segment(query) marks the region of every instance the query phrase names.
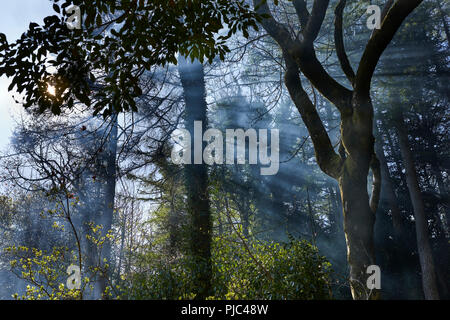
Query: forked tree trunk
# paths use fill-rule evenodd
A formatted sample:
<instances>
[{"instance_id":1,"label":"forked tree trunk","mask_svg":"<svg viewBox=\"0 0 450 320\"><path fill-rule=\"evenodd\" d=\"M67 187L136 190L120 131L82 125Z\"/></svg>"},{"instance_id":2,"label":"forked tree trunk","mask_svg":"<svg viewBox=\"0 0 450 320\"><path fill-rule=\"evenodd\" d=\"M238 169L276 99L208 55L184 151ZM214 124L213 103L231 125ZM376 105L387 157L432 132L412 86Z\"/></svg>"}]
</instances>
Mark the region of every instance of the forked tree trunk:
<instances>
[{"instance_id":1,"label":"forked tree trunk","mask_svg":"<svg viewBox=\"0 0 450 320\"><path fill-rule=\"evenodd\" d=\"M324 138L323 129L318 125L319 117L311 112L314 107L302 89L296 68L289 68L286 74L285 83L311 135L315 148L317 162L323 171L338 181L340 190L343 209L344 223L344 230L347 247L347 259L350 270L350 283L353 299L379 299L379 290L367 288L367 279L372 275L367 273L369 265L375 265L374 236L375 214L377 209L381 183L379 164L374 151L373 120L373 109L370 97L354 94L352 98L352 108L341 115L341 156L323 150L329 149L330 141ZM372 198L369 198L367 183L370 168L374 175Z\"/></svg>"},{"instance_id":2,"label":"forked tree trunk","mask_svg":"<svg viewBox=\"0 0 450 320\"><path fill-rule=\"evenodd\" d=\"M400 114L396 122L400 148L406 172L406 176L407 184L414 212L417 243L418 250L422 274L422 282L425 299L430 300L438 300L439 298L435 267L432 254L432 251L429 240L428 227L424 205L419 185L415 167L408 140L406 128L405 128L403 116Z\"/></svg>"},{"instance_id":3,"label":"forked tree trunk","mask_svg":"<svg viewBox=\"0 0 450 320\"><path fill-rule=\"evenodd\" d=\"M277 43L281 49L286 66L285 84L307 128L314 146L317 162L323 172L339 181L344 214L344 225L350 270L350 285L354 299L378 298L378 292L367 292L367 267L374 263L373 232L381 185L381 176L379 162L374 152L373 123L373 107L370 100L371 81L378 62L382 54L391 41L404 20L423 0L406 0L388 1L383 11L381 28L373 32L365 48L355 73L345 51L343 35L343 13L347 1L340 0L335 9L334 41L339 63L353 90L348 89L332 78L317 57L314 42L318 36L323 22L330 4L330 0L315 0L309 12L306 0L292 0L301 27L295 38L285 24L277 21L272 14L268 1L253 0L255 11L264 16L261 23L266 31ZM317 109L303 88L300 71L321 94L336 106L341 116L341 146L339 156L335 151ZM370 167L374 175L372 197L369 202L367 188L367 178Z\"/></svg>"},{"instance_id":4,"label":"forked tree trunk","mask_svg":"<svg viewBox=\"0 0 450 320\"><path fill-rule=\"evenodd\" d=\"M375 299L379 297L379 289L369 289L367 282L369 275L367 271L369 266L375 264L374 235L375 216L377 205L370 199L367 186L369 170L374 159L376 159L374 152L374 138L372 133L373 113L370 98L363 99L353 96L353 113L342 116L341 129L342 146L346 153L341 156L345 159L338 179L342 202L344 219L344 230L347 246L347 259L350 270L350 285L353 299ZM374 174L374 187L378 189L373 191L373 196L378 197L380 178Z\"/></svg>"}]
</instances>

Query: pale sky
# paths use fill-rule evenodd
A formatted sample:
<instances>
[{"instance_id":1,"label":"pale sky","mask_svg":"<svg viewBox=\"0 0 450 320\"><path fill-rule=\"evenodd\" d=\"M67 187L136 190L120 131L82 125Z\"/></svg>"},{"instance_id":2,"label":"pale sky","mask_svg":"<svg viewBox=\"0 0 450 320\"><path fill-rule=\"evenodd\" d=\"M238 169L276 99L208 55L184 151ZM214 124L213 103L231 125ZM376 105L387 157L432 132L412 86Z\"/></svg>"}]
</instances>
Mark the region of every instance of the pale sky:
<instances>
[{"instance_id":1,"label":"pale sky","mask_svg":"<svg viewBox=\"0 0 450 320\"><path fill-rule=\"evenodd\" d=\"M9 42L13 41L20 37L22 33L26 31L30 22L35 22L39 24L43 24L43 18L54 13L51 0L1 0L0 13L0 32L6 34ZM12 92L8 92L8 79L1 77L0 80L0 150L3 150L8 143L14 124L11 116L20 112L22 106L16 105L12 97Z\"/></svg>"}]
</instances>

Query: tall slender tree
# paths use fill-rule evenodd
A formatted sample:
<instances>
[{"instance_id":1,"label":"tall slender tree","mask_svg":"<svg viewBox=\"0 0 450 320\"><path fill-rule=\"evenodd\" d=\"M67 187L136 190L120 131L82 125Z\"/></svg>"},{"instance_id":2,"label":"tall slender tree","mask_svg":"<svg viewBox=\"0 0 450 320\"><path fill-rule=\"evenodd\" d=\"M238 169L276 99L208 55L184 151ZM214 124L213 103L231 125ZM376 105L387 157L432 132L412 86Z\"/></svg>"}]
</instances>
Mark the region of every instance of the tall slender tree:
<instances>
[{"instance_id":1,"label":"tall slender tree","mask_svg":"<svg viewBox=\"0 0 450 320\"><path fill-rule=\"evenodd\" d=\"M212 223L208 190L208 172L206 164L195 161L197 158L196 152L200 152L201 159L203 159L203 148L200 150L195 149L194 139L200 134L203 141L203 133L207 123L207 109L204 70L203 64L196 60L190 62L180 55L178 61L178 68L183 89L185 105L185 128L189 131L191 139L191 159L190 164L185 164L184 170L187 195L187 209L191 221L190 244L191 252L193 259L192 268L194 280L196 299L205 299L212 294L212 286L211 279L212 275L211 258ZM201 132L195 132L194 125L195 121L202 121Z\"/></svg>"},{"instance_id":2,"label":"tall slender tree","mask_svg":"<svg viewBox=\"0 0 450 320\"><path fill-rule=\"evenodd\" d=\"M401 113L396 120L400 148L406 172L406 177L408 188L414 211L417 241L417 245L419 253L420 262L422 273L422 282L425 298L431 300L435 300L439 299L435 267L431 248L429 238L428 226L426 217L424 204L419 185L413 158L412 156L404 121L403 115Z\"/></svg>"}]
</instances>

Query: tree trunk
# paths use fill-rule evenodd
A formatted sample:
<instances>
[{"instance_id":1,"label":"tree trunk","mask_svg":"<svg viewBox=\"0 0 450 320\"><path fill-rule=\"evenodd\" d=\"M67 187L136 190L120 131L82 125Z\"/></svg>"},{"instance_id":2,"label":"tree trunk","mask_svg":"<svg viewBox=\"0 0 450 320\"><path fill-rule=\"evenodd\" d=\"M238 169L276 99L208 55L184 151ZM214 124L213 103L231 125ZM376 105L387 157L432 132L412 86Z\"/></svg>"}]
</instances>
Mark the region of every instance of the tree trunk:
<instances>
[{"instance_id":1,"label":"tree trunk","mask_svg":"<svg viewBox=\"0 0 450 320\"><path fill-rule=\"evenodd\" d=\"M406 17L420 4L423 0L406 0L390 1L381 28L373 33L364 50L355 74L345 52L343 34L343 12L346 4L345 0L340 0L335 11L335 46L341 67L354 90L344 87L329 74L317 57L314 45L329 7L330 1L314 1L313 7L309 13L306 1L292 1L302 29L294 39L286 25L275 20L267 1L253 0L254 7L257 13L265 15L261 22L265 30L280 46L286 66L285 83L290 95L294 102L310 135L315 150L317 163L323 172L339 181L344 212L344 225L350 269L350 284L354 299L377 298L377 292L367 293L367 267L374 263L373 232L376 210L378 206L381 184L381 177L379 163L374 151L373 124L373 107L370 100L371 81L379 59ZM317 110L302 85L300 71L321 94L339 110L341 117L341 141L340 156L336 153ZM367 178L370 167L374 176L372 196L370 202L367 190Z\"/></svg>"},{"instance_id":2,"label":"tree trunk","mask_svg":"<svg viewBox=\"0 0 450 320\"><path fill-rule=\"evenodd\" d=\"M102 237L106 236L112 227L114 213L116 182L117 177L116 170L117 143L118 135L118 116L114 114L111 126L112 126L105 146L106 150L105 154L106 174L106 184L104 209L100 218L100 223L103 227ZM103 299L109 299L109 297L104 294L107 287L110 283L112 272L111 249L112 245L110 240L107 238L103 245L102 252L103 253L100 262L103 271L100 277L100 288Z\"/></svg>"},{"instance_id":3,"label":"tree trunk","mask_svg":"<svg viewBox=\"0 0 450 320\"><path fill-rule=\"evenodd\" d=\"M91 240L85 237L88 235L96 239L106 236L107 232L111 229L113 220L116 183L116 167L118 124L117 116L113 116L111 124L110 131L97 133L97 137L100 141L104 135L106 140L96 155L94 171L89 169L85 171L76 187L80 199L81 205L79 209L81 213L81 226L83 238L83 246L84 254L86 258L84 263L85 271L94 287L93 291L86 294L85 297L90 300L103 298L108 299L103 294L110 281L112 273L111 266L111 244L108 239L103 243L103 247L99 247ZM97 226L102 226L101 234L95 234L92 230L92 225ZM103 270L99 273L92 270L98 267Z\"/></svg>"},{"instance_id":4,"label":"tree trunk","mask_svg":"<svg viewBox=\"0 0 450 320\"><path fill-rule=\"evenodd\" d=\"M125 242L126 232L127 219L126 218L127 215L124 213L122 219L121 224L122 222L121 229L121 238L120 236L121 242L119 252L119 260L118 265L116 271L116 281L119 282L122 267L122 263L124 259ZM132 200L132 208L132 212L134 209L134 200Z\"/></svg>"},{"instance_id":5,"label":"tree trunk","mask_svg":"<svg viewBox=\"0 0 450 320\"><path fill-rule=\"evenodd\" d=\"M367 171L362 170L349 157L344 165L344 171L339 180L339 184L343 206L344 222L344 229L347 246L347 259L350 270L350 285L353 298L358 300L362 299L377 298L376 292L370 291L367 287L367 267L375 264L374 244L373 237L374 232L375 216L369 205L369 196L367 190Z\"/></svg>"},{"instance_id":6,"label":"tree trunk","mask_svg":"<svg viewBox=\"0 0 450 320\"><path fill-rule=\"evenodd\" d=\"M197 299L205 299L212 294L212 286L211 279L212 275L211 256L212 224L208 191L208 176L206 164L189 164L185 165L185 178L187 193L187 209L191 219L191 233L190 246L193 259L192 268L195 285L194 291ZM185 126L191 135L191 145L194 149L194 121L202 121L202 131L204 131L207 120L206 114L207 110L203 63L196 61L191 63L181 56L179 58L179 72L184 93L185 103ZM191 151L191 156L195 153Z\"/></svg>"},{"instance_id":7,"label":"tree trunk","mask_svg":"<svg viewBox=\"0 0 450 320\"><path fill-rule=\"evenodd\" d=\"M379 299L379 289L369 289L367 281L369 276L367 268L371 265L375 265L374 234L375 216L378 204L381 182L379 163L374 152L373 121L373 108L369 97L354 94L352 100L352 113L342 115L341 126L341 139L342 147L345 152L341 151L344 162L338 179L341 195L344 218L344 229L347 246L347 258L350 270L350 285L353 298L358 300L363 299ZM369 168L374 173L372 197L369 199L368 186L368 180Z\"/></svg>"},{"instance_id":8,"label":"tree trunk","mask_svg":"<svg viewBox=\"0 0 450 320\"><path fill-rule=\"evenodd\" d=\"M392 182L390 175L389 170L381 141L377 141L376 144L376 150L377 156L380 162L380 168L382 179L382 198L385 198L388 204L391 211L393 225L395 236L397 240L402 239L403 229L403 225L400 210L398 206L398 202ZM380 137L380 135L376 127L377 136Z\"/></svg>"},{"instance_id":9,"label":"tree trunk","mask_svg":"<svg viewBox=\"0 0 450 320\"><path fill-rule=\"evenodd\" d=\"M428 229L424 205L420 189L413 159L409 145L406 129L404 123L403 115L400 115L396 122L397 130L399 141L400 149L406 171L406 179L408 188L414 211L415 223L416 230L417 244L422 274L422 282L425 299L430 300L435 300L439 299L439 295L437 285L436 275L432 252L429 240Z\"/></svg>"},{"instance_id":10,"label":"tree trunk","mask_svg":"<svg viewBox=\"0 0 450 320\"><path fill-rule=\"evenodd\" d=\"M334 223L335 224L332 229L333 229L333 233L336 233L337 235L342 234L342 238L343 236L343 224L342 207L339 198L339 194L338 185L334 186L334 184L330 183L328 189L330 196L332 211L329 215L333 215L333 218L330 218Z\"/></svg>"},{"instance_id":11,"label":"tree trunk","mask_svg":"<svg viewBox=\"0 0 450 320\"><path fill-rule=\"evenodd\" d=\"M330 141L311 102L302 88L296 67L290 64L289 58L287 58L288 67L285 79L286 86L310 133L315 149L317 162L322 171L334 178L339 182L343 211L344 230L347 246L347 259L350 270L350 283L353 299L379 299L379 290L369 290L367 286L368 275L367 270L368 266L375 264L374 235L375 214L378 204L381 181L378 161L374 152L373 121L373 109L370 97L353 94L351 100L351 110L341 114L341 156L335 154ZM367 177L371 167L374 174L374 187L370 201L367 189Z\"/></svg>"}]
</instances>

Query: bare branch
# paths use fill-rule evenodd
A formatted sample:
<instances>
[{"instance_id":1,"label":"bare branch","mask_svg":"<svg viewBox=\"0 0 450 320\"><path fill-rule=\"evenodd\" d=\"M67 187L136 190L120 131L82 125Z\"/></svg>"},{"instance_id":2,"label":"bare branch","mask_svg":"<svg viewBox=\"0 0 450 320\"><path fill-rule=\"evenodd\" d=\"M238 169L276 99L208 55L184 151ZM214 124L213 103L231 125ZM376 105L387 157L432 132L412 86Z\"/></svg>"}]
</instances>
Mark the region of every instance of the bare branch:
<instances>
[{"instance_id":1,"label":"bare branch","mask_svg":"<svg viewBox=\"0 0 450 320\"><path fill-rule=\"evenodd\" d=\"M293 0L293 4L300 22L303 31L304 30L305 30L309 20L310 16L310 14L307 8L306 3L304 0Z\"/></svg>"},{"instance_id":2,"label":"bare branch","mask_svg":"<svg viewBox=\"0 0 450 320\"><path fill-rule=\"evenodd\" d=\"M340 0L335 10L335 27L334 34L335 46L338 58L342 69L350 82L353 86L355 75L348 58L345 49L343 35L343 14L346 3L346 0Z\"/></svg>"},{"instance_id":3,"label":"bare branch","mask_svg":"<svg viewBox=\"0 0 450 320\"><path fill-rule=\"evenodd\" d=\"M337 179L339 175L342 164L342 159L335 152L329 137L315 107L306 93L303 89L299 73L299 69L292 57L285 53L284 56L286 64L285 84L307 128L314 146L317 162L320 168L327 174L332 177Z\"/></svg>"},{"instance_id":4,"label":"bare branch","mask_svg":"<svg viewBox=\"0 0 450 320\"><path fill-rule=\"evenodd\" d=\"M317 58L315 51L313 46L305 46L298 42L296 42L294 51L292 49L292 55L303 74L305 75L324 97L333 103L342 114L351 111L351 105L352 91L348 89L331 77Z\"/></svg>"},{"instance_id":5,"label":"bare branch","mask_svg":"<svg viewBox=\"0 0 450 320\"><path fill-rule=\"evenodd\" d=\"M256 12L260 15L266 16L261 22L264 28L271 37L283 48L287 48L292 46L293 42L292 38L289 32L286 27L276 21L273 17L269 7L266 0L253 0L254 7Z\"/></svg>"},{"instance_id":6,"label":"bare branch","mask_svg":"<svg viewBox=\"0 0 450 320\"><path fill-rule=\"evenodd\" d=\"M312 43L317 37L325 17L326 11L329 4L329 0L315 0L313 6L312 11L305 30L303 34L305 39L305 43Z\"/></svg>"},{"instance_id":7,"label":"bare branch","mask_svg":"<svg viewBox=\"0 0 450 320\"><path fill-rule=\"evenodd\" d=\"M380 29L375 31L369 41L362 56L356 76L355 81L355 90L361 94L368 95L370 90L371 81L377 64L382 54L407 16L418 6L424 1L422 0L398 0L392 5L383 21Z\"/></svg>"},{"instance_id":8,"label":"bare branch","mask_svg":"<svg viewBox=\"0 0 450 320\"><path fill-rule=\"evenodd\" d=\"M392 6L394 4L395 0L388 0L383 8L381 15L381 21L383 21L387 14L389 10Z\"/></svg>"},{"instance_id":9,"label":"bare branch","mask_svg":"<svg viewBox=\"0 0 450 320\"><path fill-rule=\"evenodd\" d=\"M313 13L309 19L307 27L304 31L312 41L310 42L298 40L300 39L293 40L287 29L273 18L266 0L253 0L254 6L257 13L265 16L261 23L270 36L279 44L284 54L293 58L303 74L307 77L316 88L342 112L351 109L350 104L352 92L340 84L329 75L317 58L314 47L312 42L315 38L324 18L327 6L329 1L320 0L315 2L313 9Z\"/></svg>"}]
</instances>

